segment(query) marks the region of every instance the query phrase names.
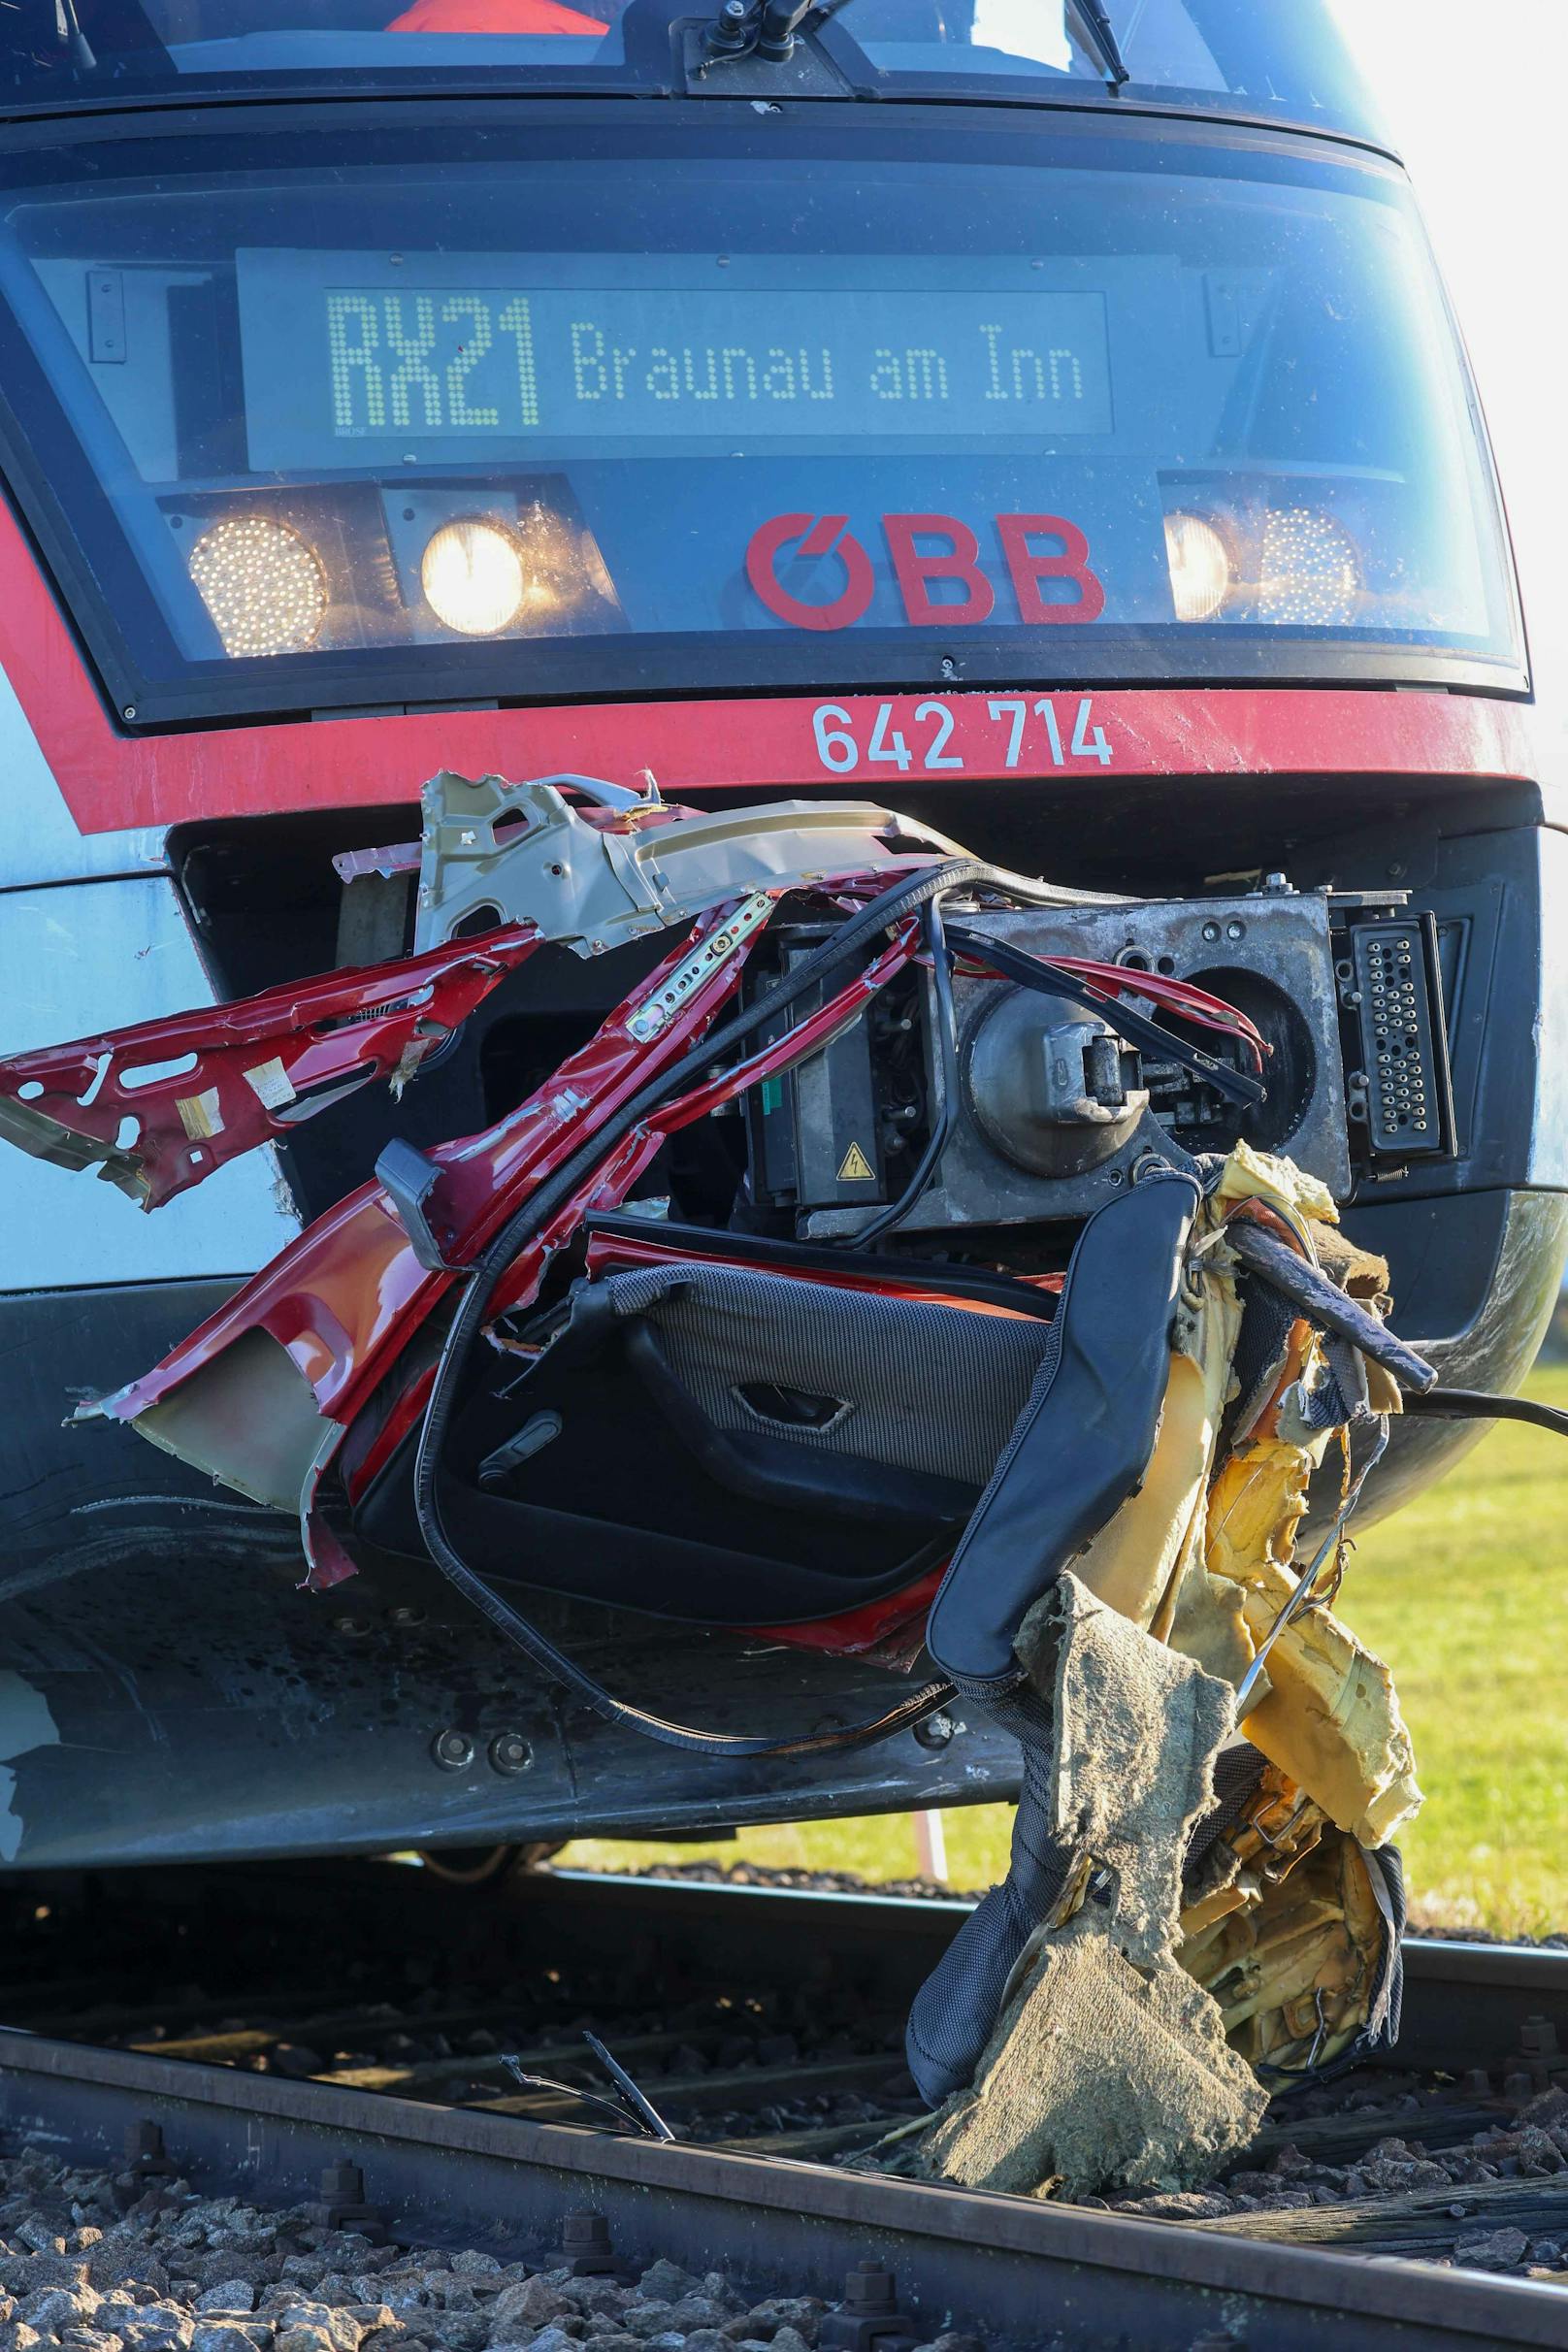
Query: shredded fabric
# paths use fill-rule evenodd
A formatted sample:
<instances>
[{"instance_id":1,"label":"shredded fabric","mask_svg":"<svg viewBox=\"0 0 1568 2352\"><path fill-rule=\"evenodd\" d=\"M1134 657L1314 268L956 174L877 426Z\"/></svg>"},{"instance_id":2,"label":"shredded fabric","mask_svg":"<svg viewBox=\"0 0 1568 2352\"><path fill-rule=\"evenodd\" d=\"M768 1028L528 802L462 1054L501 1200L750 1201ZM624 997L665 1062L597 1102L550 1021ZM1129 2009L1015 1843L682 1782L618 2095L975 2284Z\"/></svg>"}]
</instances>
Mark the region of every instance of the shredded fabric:
<instances>
[{"instance_id":1,"label":"shredded fabric","mask_svg":"<svg viewBox=\"0 0 1568 2352\"><path fill-rule=\"evenodd\" d=\"M1228 2046L1220 2010L1207 1993L1168 1955L1142 1971L1120 1953L1098 1923L1082 1911L1060 1931L1039 1931L1028 1948L974 2087L934 2122L924 2144L927 2167L934 2175L971 2187L1029 2195L1062 2192L1069 2199L1113 2188L1178 2189L1199 2185L1252 2140L1267 2107L1267 2095L1251 2068Z\"/></svg>"},{"instance_id":2,"label":"shredded fabric","mask_svg":"<svg viewBox=\"0 0 1568 2352\"><path fill-rule=\"evenodd\" d=\"M1070 1573L1029 1613L1017 1647L1053 1729L1044 1781L1048 1830L1066 1863L1056 1912L1034 1930L1014 1969L970 2091L961 2092L931 2131L921 2154L929 2170L970 2186L1033 2193L1051 2186L1078 2195L1107 2185L1183 2187L1205 2177L1255 2132L1267 2099L1251 2068L1227 2046L1220 2009L1174 1959L1184 1856L1195 1826L1214 1802L1214 1758L1232 1728L1233 1697L1228 1687L1104 1606ZM946 1959L959 1974L968 1965L961 1935ZM941 2002L940 1971L921 1998Z\"/></svg>"}]
</instances>

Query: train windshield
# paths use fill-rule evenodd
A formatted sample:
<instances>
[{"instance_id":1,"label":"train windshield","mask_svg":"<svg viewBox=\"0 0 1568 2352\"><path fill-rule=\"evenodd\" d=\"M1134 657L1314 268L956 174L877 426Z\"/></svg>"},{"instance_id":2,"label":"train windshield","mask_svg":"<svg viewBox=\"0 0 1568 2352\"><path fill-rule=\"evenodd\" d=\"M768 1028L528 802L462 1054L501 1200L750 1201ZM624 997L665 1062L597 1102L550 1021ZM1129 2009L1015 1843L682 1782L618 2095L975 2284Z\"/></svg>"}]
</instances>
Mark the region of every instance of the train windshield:
<instances>
[{"instance_id":1,"label":"train windshield","mask_svg":"<svg viewBox=\"0 0 1568 2352\"><path fill-rule=\"evenodd\" d=\"M171 90L187 96L219 92L426 85L667 89L702 85L723 96L728 57L713 57L705 37L722 0L9 0L0 16L0 104L104 105ZM1259 8L1257 0L827 0L804 15L799 39L814 60L810 83L789 82L794 95L998 94L1083 104L1096 97L1177 104L1377 139L1382 131L1336 29L1330 0L1290 0L1286 7Z\"/></svg>"},{"instance_id":2,"label":"train windshield","mask_svg":"<svg viewBox=\"0 0 1568 2352\"><path fill-rule=\"evenodd\" d=\"M169 134L18 155L0 204L0 369L11 476L107 676L147 717L444 701L962 680L1276 679L1520 683L1521 651L1496 491L1455 338L1401 176L1380 160L1271 136L981 110L945 118L939 148L915 110L577 107L471 121L276 132L236 120L224 142Z\"/></svg>"}]
</instances>

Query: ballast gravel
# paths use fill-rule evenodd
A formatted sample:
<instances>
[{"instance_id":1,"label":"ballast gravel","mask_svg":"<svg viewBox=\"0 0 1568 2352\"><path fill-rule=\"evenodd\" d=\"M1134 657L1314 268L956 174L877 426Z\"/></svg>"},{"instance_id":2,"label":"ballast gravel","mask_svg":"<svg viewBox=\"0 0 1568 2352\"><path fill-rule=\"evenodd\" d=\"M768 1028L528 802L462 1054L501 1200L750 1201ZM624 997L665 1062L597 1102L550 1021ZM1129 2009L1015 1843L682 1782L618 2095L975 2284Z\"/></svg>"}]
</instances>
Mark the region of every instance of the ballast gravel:
<instances>
[{"instance_id":1,"label":"ballast gravel","mask_svg":"<svg viewBox=\"0 0 1568 2352\"><path fill-rule=\"evenodd\" d=\"M1403 2197L1419 2192L1455 2192L1445 2210L1454 2238L1452 2259L1422 2249L1420 2259L1563 2283L1567 2269L1561 2226L1529 2234L1516 2227L1488 2225L1464 2189L1515 2180L1568 2185L1568 2092L1554 2086L1522 2105L1509 2120L1486 2125L1451 2144L1416 2145L1395 2134L1385 2137L1346 2165L1323 2162L1290 2143L1278 2148L1266 2168L1236 2168L1203 2191L1179 2195L1127 2196L1086 2202L1148 2218L1199 2220ZM1412 2090L1401 2104L1409 2114L1426 2122L1442 2113L1441 2100L1423 2100ZM1319 2111L1332 2110L1325 2094Z\"/></svg>"},{"instance_id":2,"label":"ballast gravel","mask_svg":"<svg viewBox=\"0 0 1568 2352\"><path fill-rule=\"evenodd\" d=\"M262 2210L230 2197L203 2197L183 2181L64 2167L38 2152L0 2157L0 2352L814 2352L826 2302L813 2295L751 2298L722 2270L699 2276L661 2259L636 2278L576 2277L564 2268L539 2270L482 2251L379 2244L359 2232L327 2229L315 2207ZM921 2352L985 2352L979 2338L948 2331Z\"/></svg>"}]
</instances>

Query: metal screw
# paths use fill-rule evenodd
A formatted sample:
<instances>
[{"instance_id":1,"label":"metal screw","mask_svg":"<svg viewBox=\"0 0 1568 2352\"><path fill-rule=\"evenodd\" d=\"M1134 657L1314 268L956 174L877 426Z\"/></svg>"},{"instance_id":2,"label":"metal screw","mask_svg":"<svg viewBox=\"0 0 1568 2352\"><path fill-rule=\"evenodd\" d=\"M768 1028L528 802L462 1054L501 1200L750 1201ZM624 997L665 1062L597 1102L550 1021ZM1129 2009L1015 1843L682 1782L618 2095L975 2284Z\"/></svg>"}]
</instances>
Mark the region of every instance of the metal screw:
<instances>
[{"instance_id":1,"label":"metal screw","mask_svg":"<svg viewBox=\"0 0 1568 2352\"><path fill-rule=\"evenodd\" d=\"M533 1762L533 1752L530 1743L520 1733L509 1731L497 1734L489 1744L488 1759L492 1768L502 1776L514 1776L527 1770Z\"/></svg>"},{"instance_id":2,"label":"metal screw","mask_svg":"<svg viewBox=\"0 0 1568 2352\"><path fill-rule=\"evenodd\" d=\"M708 27L704 45L707 54L711 57L740 54L745 48L750 11L746 0L727 0L716 21Z\"/></svg>"},{"instance_id":3,"label":"metal screw","mask_svg":"<svg viewBox=\"0 0 1568 2352\"><path fill-rule=\"evenodd\" d=\"M340 2161L323 2168L320 2177L319 2220L327 2230L358 2230L364 2232L378 2230L384 2219L381 2209L366 2202L364 2177L360 2167L348 2161Z\"/></svg>"},{"instance_id":4,"label":"metal screw","mask_svg":"<svg viewBox=\"0 0 1568 2352\"><path fill-rule=\"evenodd\" d=\"M1232 920L1225 926L1225 937L1231 941L1238 941L1245 936L1246 927L1244 923L1238 920Z\"/></svg>"},{"instance_id":5,"label":"metal screw","mask_svg":"<svg viewBox=\"0 0 1568 2352\"><path fill-rule=\"evenodd\" d=\"M389 1621L398 1627L415 1627L426 1622L426 1614L422 1611L409 1605L400 1605L389 1611Z\"/></svg>"},{"instance_id":6,"label":"metal screw","mask_svg":"<svg viewBox=\"0 0 1568 2352\"><path fill-rule=\"evenodd\" d=\"M896 2278L879 2261L870 2258L860 2263L846 2274L843 2300L836 2309L825 2314L820 2324L819 2340L826 2352L901 2352L901 2347L912 2346L927 2330L919 2330L915 2321L898 2306Z\"/></svg>"},{"instance_id":7,"label":"metal screw","mask_svg":"<svg viewBox=\"0 0 1568 2352\"><path fill-rule=\"evenodd\" d=\"M952 1716L942 1711L938 1711L915 1726L913 1735L917 1743L928 1749L938 1750L944 1748L963 1728Z\"/></svg>"},{"instance_id":8,"label":"metal screw","mask_svg":"<svg viewBox=\"0 0 1568 2352\"><path fill-rule=\"evenodd\" d=\"M897 2306L896 2276L874 2260L865 2260L846 2274L843 2301L858 2317L896 2312Z\"/></svg>"},{"instance_id":9,"label":"metal screw","mask_svg":"<svg viewBox=\"0 0 1568 2352\"><path fill-rule=\"evenodd\" d=\"M127 721L134 721L138 715L137 705L132 704L123 707L122 716Z\"/></svg>"},{"instance_id":10,"label":"metal screw","mask_svg":"<svg viewBox=\"0 0 1568 2352\"><path fill-rule=\"evenodd\" d=\"M1204 941L1211 944L1218 942L1221 936L1221 928L1216 922L1205 922L1202 928L1201 935Z\"/></svg>"},{"instance_id":11,"label":"metal screw","mask_svg":"<svg viewBox=\"0 0 1568 2352\"><path fill-rule=\"evenodd\" d=\"M447 1728L438 1733L432 1743L431 1752L434 1760L441 1769L455 1772L466 1770L473 1763L474 1752L474 1742L466 1734L454 1728Z\"/></svg>"},{"instance_id":12,"label":"metal screw","mask_svg":"<svg viewBox=\"0 0 1568 2352\"><path fill-rule=\"evenodd\" d=\"M602 2276L615 2274L621 2268L614 2254L608 2223L603 2214L592 2211L577 2211L564 2216L558 2263L552 2267L564 2268L576 2276Z\"/></svg>"}]
</instances>

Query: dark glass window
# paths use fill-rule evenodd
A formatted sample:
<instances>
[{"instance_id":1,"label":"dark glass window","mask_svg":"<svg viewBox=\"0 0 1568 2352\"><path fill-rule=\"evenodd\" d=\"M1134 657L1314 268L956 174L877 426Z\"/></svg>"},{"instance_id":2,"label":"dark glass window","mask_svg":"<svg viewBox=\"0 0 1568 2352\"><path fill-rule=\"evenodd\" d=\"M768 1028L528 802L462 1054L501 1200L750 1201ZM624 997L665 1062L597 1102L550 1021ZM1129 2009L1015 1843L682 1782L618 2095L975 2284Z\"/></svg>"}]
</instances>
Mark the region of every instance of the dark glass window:
<instances>
[{"instance_id":1,"label":"dark glass window","mask_svg":"<svg viewBox=\"0 0 1568 2352\"><path fill-rule=\"evenodd\" d=\"M16 480L72 551L88 640L114 640L142 703L271 708L484 695L924 681L938 648L974 679L1400 675L1519 673L1518 625L1495 489L1461 358L1411 202L1395 168L1296 143L997 116L837 109L744 123L728 108L620 106L617 123L453 121L276 137L238 128L217 168L210 142L143 138L18 162L0 209L0 280Z\"/></svg>"},{"instance_id":2,"label":"dark glass window","mask_svg":"<svg viewBox=\"0 0 1568 2352\"><path fill-rule=\"evenodd\" d=\"M702 61L701 26L717 0L9 0L0 16L0 86L21 103L90 104L167 89L194 95L228 89L395 86L416 77L435 84L652 88L686 82ZM1324 0L1109 0L1107 11L1128 78L1124 96L1134 103L1169 103L1379 140L1381 130ZM1107 96L1107 63L1076 0L831 0L826 13L805 19L801 40L820 44L851 88L920 95L971 89L1080 104ZM693 40L670 39L672 18L697 25ZM717 66L705 85L723 95L726 69Z\"/></svg>"}]
</instances>

